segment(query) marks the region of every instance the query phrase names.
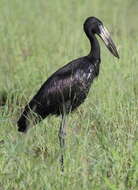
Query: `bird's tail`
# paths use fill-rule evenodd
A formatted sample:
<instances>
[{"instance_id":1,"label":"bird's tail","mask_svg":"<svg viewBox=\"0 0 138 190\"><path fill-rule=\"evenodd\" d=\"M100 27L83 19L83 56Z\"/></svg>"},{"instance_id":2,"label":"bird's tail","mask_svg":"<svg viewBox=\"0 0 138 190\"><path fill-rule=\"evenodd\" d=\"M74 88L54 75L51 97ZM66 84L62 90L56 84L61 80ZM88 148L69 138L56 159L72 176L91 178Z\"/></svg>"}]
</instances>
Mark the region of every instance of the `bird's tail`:
<instances>
[{"instance_id":1,"label":"bird's tail","mask_svg":"<svg viewBox=\"0 0 138 190\"><path fill-rule=\"evenodd\" d=\"M28 116L29 112L28 106L26 106L22 114L17 122L18 127L18 131L22 132L26 132L28 128L30 123L29 120Z\"/></svg>"},{"instance_id":2,"label":"bird's tail","mask_svg":"<svg viewBox=\"0 0 138 190\"><path fill-rule=\"evenodd\" d=\"M32 125L36 124L40 119L36 113L34 112L35 110L35 106L31 107L33 106L30 107L30 105L26 105L26 106L22 114L17 122L18 127L18 131L22 132L26 132L28 128Z\"/></svg>"}]
</instances>

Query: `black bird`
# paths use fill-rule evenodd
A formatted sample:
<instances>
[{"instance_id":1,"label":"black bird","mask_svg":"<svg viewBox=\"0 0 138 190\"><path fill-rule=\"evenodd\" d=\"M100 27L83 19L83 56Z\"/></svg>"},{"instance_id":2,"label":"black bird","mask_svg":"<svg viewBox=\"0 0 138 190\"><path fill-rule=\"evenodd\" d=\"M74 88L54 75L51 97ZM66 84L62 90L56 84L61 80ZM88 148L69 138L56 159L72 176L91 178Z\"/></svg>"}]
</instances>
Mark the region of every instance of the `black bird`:
<instances>
[{"instance_id":1,"label":"black bird","mask_svg":"<svg viewBox=\"0 0 138 190\"><path fill-rule=\"evenodd\" d=\"M63 149L65 142L65 137L66 133L65 130L66 126L65 123L66 115L71 112L75 109L82 103L83 103L89 91L91 85L95 77L99 76L100 60L100 47L97 39L94 34L96 34L101 37L107 47L110 51L115 57L119 58L117 50L111 38L109 33L100 20L95 17L88 17L84 23L84 30L87 36L90 41L91 49L89 54L87 55L72 61L58 70L48 78L46 82L44 83L36 94L28 104L26 105L24 110L18 121L18 131L22 132L26 132L32 121L35 121L31 124L36 124L49 115L53 115L53 114L62 116L62 120L59 132L59 139L61 148ZM63 151L61 157L61 167L63 171Z\"/></svg>"}]
</instances>

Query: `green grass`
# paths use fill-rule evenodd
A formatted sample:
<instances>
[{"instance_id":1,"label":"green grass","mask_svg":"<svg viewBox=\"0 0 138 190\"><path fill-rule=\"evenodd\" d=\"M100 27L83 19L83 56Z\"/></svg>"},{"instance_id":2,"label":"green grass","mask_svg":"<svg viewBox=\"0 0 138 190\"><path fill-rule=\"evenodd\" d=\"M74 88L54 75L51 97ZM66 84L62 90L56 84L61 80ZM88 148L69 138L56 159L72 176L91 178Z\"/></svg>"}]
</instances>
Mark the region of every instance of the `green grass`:
<instances>
[{"instance_id":1,"label":"green grass","mask_svg":"<svg viewBox=\"0 0 138 190\"><path fill-rule=\"evenodd\" d=\"M71 190L81 189L96 190L136 190L138 187L138 92L138 37L137 33L138 29L138 5L137 0L103 0L70 1L40 0L26 0L22 1L14 0L0 0L0 7L0 106L0 189L5 190L58 190L62 189ZM16 123L24 106L39 88L41 85L55 70L73 59L87 54L89 50L89 43L83 31L82 24L87 16L95 16L101 19L110 31L115 42L119 50L120 57L119 61L112 56L101 42L101 55L102 61L99 78L94 82L86 102L77 110L68 117L68 124L66 144L65 165L65 171L63 176L60 171L59 160L60 147L59 149L58 133L60 122L60 118L52 117L46 119L35 127L29 130L27 134L23 135L18 133Z\"/></svg>"}]
</instances>

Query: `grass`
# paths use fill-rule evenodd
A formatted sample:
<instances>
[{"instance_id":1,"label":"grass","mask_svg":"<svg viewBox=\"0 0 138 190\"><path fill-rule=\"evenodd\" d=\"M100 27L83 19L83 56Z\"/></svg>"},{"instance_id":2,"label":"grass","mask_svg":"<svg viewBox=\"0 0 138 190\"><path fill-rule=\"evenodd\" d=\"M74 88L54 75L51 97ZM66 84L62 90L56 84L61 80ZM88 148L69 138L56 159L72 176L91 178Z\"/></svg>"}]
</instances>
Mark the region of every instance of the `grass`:
<instances>
[{"instance_id":1,"label":"grass","mask_svg":"<svg viewBox=\"0 0 138 190\"><path fill-rule=\"evenodd\" d=\"M138 26L138 4L136 0L115 0L111 1L93 0L66 1L42 0L26 0L22 1L12 0L1 0L0 5L0 108L0 189L7 190L58 190L62 189L79 190L83 189L94 190L136 190L138 187L138 126L138 63L138 38L137 34ZM59 150L58 132L60 119L55 117L47 118L36 127L30 129L26 135L18 134L17 129L16 122L24 106L47 78L52 73L58 68L73 59L87 54L89 50L89 44L82 29L82 25L86 17L92 15L101 18L111 33L114 40L117 45L121 57L119 61L114 58L107 50L101 42L102 63L98 80L95 80L93 84L87 100L79 109L68 117L68 126L66 144L65 167L65 171L62 176L59 165Z\"/></svg>"}]
</instances>

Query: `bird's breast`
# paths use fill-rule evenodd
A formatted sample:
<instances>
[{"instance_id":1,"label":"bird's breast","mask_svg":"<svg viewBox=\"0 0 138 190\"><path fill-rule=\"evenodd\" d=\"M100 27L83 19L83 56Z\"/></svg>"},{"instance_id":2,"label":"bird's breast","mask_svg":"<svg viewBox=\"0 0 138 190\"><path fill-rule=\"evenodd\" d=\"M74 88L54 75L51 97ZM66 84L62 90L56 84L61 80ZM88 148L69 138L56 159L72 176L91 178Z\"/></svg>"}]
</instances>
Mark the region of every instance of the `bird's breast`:
<instances>
[{"instance_id":1,"label":"bird's breast","mask_svg":"<svg viewBox=\"0 0 138 190\"><path fill-rule=\"evenodd\" d=\"M80 74L80 78L83 83L85 83L86 86L88 83L89 82L94 78L94 70L93 66L90 66L84 70L82 70Z\"/></svg>"},{"instance_id":2,"label":"bird's breast","mask_svg":"<svg viewBox=\"0 0 138 190\"><path fill-rule=\"evenodd\" d=\"M86 79L89 80L91 79L92 75L92 71L93 71L91 67L88 71L87 76L86 74Z\"/></svg>"}]
</instances>

